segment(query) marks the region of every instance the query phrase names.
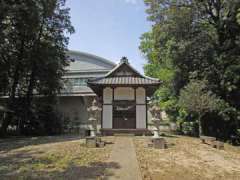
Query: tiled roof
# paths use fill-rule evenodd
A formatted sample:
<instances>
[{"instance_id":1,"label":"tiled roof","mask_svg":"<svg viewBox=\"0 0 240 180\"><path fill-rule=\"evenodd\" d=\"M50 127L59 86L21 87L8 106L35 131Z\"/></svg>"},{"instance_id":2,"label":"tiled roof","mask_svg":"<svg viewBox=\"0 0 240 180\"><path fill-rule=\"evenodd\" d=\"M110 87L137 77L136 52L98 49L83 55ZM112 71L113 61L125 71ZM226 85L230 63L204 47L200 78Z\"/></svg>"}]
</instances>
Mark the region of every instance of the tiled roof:
<instances>
[{"instance_id":1,"label":"tiled roof","mask_svg":"<svg viewBox=\"0 0 240 180\"><path fill-rule=\"evenodd\" d=\"M122 58L120 63L107 74L105 76L93 79L88 81L88 85L95 91L96 91L100 88L97 87L103 85L107 86L114 85L127 86L125 85L132 86L140 86L144 85L145 86L149 86L157 88L161 83L161 81L157 79L148 77L143 75L142 75L138 72L130 65L125 57L123 58Z\"/></svg>"},{"instance_id":2,"label":"tiled roof","mask_svg":"<svg viewBox=\"0 0 240 180\"><path fill-rule=\"evenodd\" d=\"M159 85L160 83L160 81L158 80L146 77L104 77L106 78L102 78L87 82L90 84L99 85Z\"/></svg>"}]
</instances>

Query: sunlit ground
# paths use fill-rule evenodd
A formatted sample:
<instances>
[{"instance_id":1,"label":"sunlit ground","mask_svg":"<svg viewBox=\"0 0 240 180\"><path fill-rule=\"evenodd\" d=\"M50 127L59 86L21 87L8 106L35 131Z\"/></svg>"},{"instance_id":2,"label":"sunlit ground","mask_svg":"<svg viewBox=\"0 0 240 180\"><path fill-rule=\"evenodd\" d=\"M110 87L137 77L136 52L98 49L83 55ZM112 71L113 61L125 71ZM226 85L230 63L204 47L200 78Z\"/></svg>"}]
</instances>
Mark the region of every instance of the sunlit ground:
<instances>
[{"instance_id":1,"label":"sunlit ground","mask_svg":"<svg viewBox=\"0 0 240 180\"><path fill-rule=\"evenodd\" d=\"M166 138L169 148L162 150L150 148L147 148L147 144L149 143L149 137L144 138L142 137L135 138L135 145L140 166L144 179L159 180L206 180L210 179L221 180L240 180L240 148L225 144L225 150L220 150L213 148L208 145L200 143L200 140L196 138L177 136L175 137L170 137Z\"/></svg>"}]
</instances>

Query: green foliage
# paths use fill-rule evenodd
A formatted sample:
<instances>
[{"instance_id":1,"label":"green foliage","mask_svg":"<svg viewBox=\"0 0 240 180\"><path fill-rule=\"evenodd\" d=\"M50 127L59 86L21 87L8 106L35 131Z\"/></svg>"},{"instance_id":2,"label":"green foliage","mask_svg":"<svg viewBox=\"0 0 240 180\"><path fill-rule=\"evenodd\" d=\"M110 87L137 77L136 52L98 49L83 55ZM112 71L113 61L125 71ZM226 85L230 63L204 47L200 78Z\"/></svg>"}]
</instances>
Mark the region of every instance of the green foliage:
<instances>
[{"instance_id":1,"label":"green foliage","mask_svg":"<svg viewBox=\"0 0 240 180\"><path fill-rule=\"evenodd\" d=\"M187 120L190 114L184 109L183 108L179 108L178 113L177 119L176 117L177 122L181 123Z\"/></svg>"},{"instance_id":2,"label":"green foliage","mask_svg":"<svg viewBox=\"0 0 240 180\"><path fill-rule=\"evenodd\" d=\"M215 94L208 90L206 81L194 80L192 80L181 90L179 98L179 106L183 108L190 112L196 113L200 115L204 115L207 112L215 111L219 110L219 104L221 104L221 100L218 98L217 98Z\"/></svg>"},{"instance_id":3,"label":"green foliage","mask_svg":"<svg viewBox=\"0 0 240 180\"><path fill-rule=\"evenodd\" d=\"M41 102L38 107L37 110L37 116L38 114L37 120L40 122L37 130L36 133L40 133L39 132L42 134L53 135L59 134L63 132L63 124L61 120L60 119L59 115L54 109L51 104L45 102ZM33 134L32 132L31 134Z\"/></svg>"},{"instance_id":4,"label":"green foliage","mask_svg":"<svg viewBox=\"0 0 240 180\"><path fill-rule=\"evenodd\" d=\"M183 134L185 135L196 136L197 127L197 123L195 122L184 122L180 125L182 126L181 132L185 133Z\"/></svg>"},{"instance_id":5,"label":"green foliage","mask_svg":"<svg viewBox=\"0 0 240 180\"><path fill-rule=\"evenodd\" d=\"M217 98L215 94L208 90L207 83L207 81L193 80L192 80L181 90L179 98L179 105L180 107L185 109L189 112L196 113L198 116L199 130L199 134L202 135L202 116L209 112L220 110L219 109L222 102L219 98Z\"/></svg>"},{"instance_id":6,"label":"green foliage","mask_svg":"<svg viewBox=\"0 0 240 180\"><path fill-rule=\"evenodd\" d=\"M237 129L237 135L240 136L240 129Z\"/></svg>"},{"instance_id":7,"label":"green foliage","mask_svg":"<svg viewBox=\"0 0 240 180\"><path fill-rule=\"evenodd\" d=\"M70 22L69 9L65 7L65 0L23 0L19 1L9 0L2 0L0 3L0 94L9 95L8 104L9 108L14 110L20 113L16 114L21 120L21 122L33 125L34 123L27 123L30 121L34 121L35 117L38 117L38 112L35 104L37 100L34 100L34 95L38 95L41 97L53 98L58 93L62 85L62 81L61 79L69 62L66 55L68 40L67 34L75 32ZM7 117L3 124L1 131L4 132L11 121L11 117ZM49 103L53 101L46 101L46 106L52 107L54 104ZM18 110L20 106L24 109L24 113ZM21 104L17 106L17 102L21 102Z\"/></svg>"},{"instance_id":8,"label":"green foliage","mask_svg":"<svg viewBox=\"0 0 240 180\"><path fill-rule=\"evenodd\" d=\"M237 21L240 25L240 9L238 9L237 20Z\"/></svg>"},{"instance_id":9,"label":"green foliage","mask_svg":"<svg viewBox=\"0 0 240 180\"><path fill-rule=\"evenodd\" d=\"M181 107L177 106L177 102L182 88L188 84L191 79L202 80L204 79L208 81L208 96L212 98L214 94L221 99L221 108L217 109L219 117L229 121L229 124L240 124L234 122L239 120L238 118L240 110L240 53L240 30L239 17L240 1L230 0L210 0L202 1L192 0L194 1L182 0L178 1L172 0L144 0L147 7L148 20L153 24L151 31L142 35L141 40L140 49L148 61L144 68L146 75L155 77L164 81L164 83L157 92L156 96L162 106L172 118L179 119ZM238 125L233 128L232 133L236 130ZM214 127L217 128L217 120ZM208 110L212 109L213 103Z\"/></svg>"}]
</instances>

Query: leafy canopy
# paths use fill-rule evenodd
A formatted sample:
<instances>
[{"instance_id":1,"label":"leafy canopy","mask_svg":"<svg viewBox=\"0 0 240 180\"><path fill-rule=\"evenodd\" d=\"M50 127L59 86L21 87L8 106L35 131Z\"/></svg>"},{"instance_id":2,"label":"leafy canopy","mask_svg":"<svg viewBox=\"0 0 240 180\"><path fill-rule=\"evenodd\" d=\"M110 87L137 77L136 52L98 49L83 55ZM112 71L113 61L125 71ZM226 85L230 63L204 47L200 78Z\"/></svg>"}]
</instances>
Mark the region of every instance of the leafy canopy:
<instances>
[{"instance_id":1,"label":"leafy canopy","mask_svg":"<svg viewBox=\"0 0 240 180\"><path fill-rule=\"evenodd\" d=\"M240 1L232 0L206 0L202 1L196 0L144 0L147 8L148 19L152 24L152 29L142 35L141 42L139 47L147 62L144 68L146 75L155 77L165 81L154 96L159 100L160 106L166 111L171 120L177 120L181 113L182 108L177 105L181 90L193 79L198 80L207 80L207 89L212 92L223 101L225 105L227 104L226 108L217 109L218 119L214 125L214 129L227 125L231 126L232 131L238 127L240 123L238 117L240 113L240 22ZM229 120L228 124L223 123L219 125L219 119L225 120ZM216 111L209 113L215 117ZM191 117L191 114L184 117ZM223 132L224 135L228 134Z\"/></svg>"},{"instance_id":2,"label":"leafy canopy","mask_svg":"<svg viewBox=\"0 0 240 180\"><path fill-rule=\"evenodd\" d=\"M179 105L183 108L190 112L193 112L198 114L201 115L207 112L215 111L219 109L221 102L221 100L214 94L210 91L209 91L207 86L207 82L203 80L192 80L181 90L179 98Z\"/></svg>"},{"instance_id":3,"label":"leafy canopy","mask_svg":"<svg viewBox=\"0 0 240 180\"><path fill-rule=\"evenodd\" d=\"M43 113L38 112L50 112L49 108L54 112L54 106L56 103L56 96L62 87L62 77L65 72L65 68L69 62L66 54L69 37L68 39L67 35L73 33L74 29L70 23L69 8L65 8L65 0L23 0L19 1L13 0L1 0L0 3L0 95L5 95L9 96L7 104L9 108L15 111L19 122L15 122L13 118L9 116L4 121L2 127L2 132L6 131L7 126L11 123L16 124L22 129L29 126L29 129L36 129L40 128L47 129L44 126L48 120L49 113L46 113L45 120L43 120ZM35 94L49 99L40 103L38 98L34 98ZM39 103L46 107L46 111L40 109Z\"/></svg>"}]
</instances>

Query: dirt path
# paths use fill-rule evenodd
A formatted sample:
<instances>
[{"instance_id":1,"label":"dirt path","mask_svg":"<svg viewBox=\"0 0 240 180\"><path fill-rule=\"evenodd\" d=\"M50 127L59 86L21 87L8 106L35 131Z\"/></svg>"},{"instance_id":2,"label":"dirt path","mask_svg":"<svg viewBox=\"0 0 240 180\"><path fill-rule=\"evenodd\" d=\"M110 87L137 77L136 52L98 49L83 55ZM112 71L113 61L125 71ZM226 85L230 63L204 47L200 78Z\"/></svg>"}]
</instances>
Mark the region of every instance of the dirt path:
<instances>
[{"instance_id":1,"label":"dirt path","mask_svg":"<svg viewBox=\"0 0 240 180\"><path fill-rule=\"evenodd\" d=\"M115 162L119 164L119 168L117 169L110 170L111 172L111 177L107 178L110 180L142 180L140 170L139 168L137 159L135 149L133 142L133 137L116 137L115 143L110 156L109 161L111 162Z\"/></svg>"}]
</instances>

